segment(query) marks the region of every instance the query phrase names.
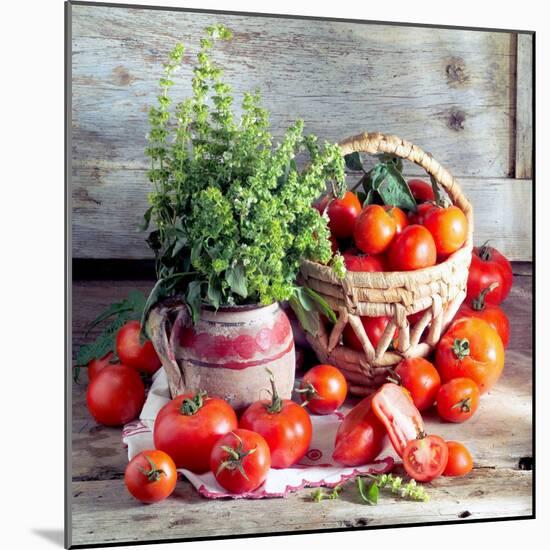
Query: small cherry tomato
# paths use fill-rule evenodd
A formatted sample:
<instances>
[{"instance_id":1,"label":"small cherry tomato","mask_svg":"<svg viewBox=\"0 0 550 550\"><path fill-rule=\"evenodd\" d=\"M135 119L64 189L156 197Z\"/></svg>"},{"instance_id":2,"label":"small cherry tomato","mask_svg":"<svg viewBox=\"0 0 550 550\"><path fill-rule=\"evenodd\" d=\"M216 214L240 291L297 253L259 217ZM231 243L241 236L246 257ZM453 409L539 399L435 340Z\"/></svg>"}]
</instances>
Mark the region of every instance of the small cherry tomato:
<instances>
[{"instance_id":1,"label":"small cherry tomato","mask_svg":"<svg viewBox=\"0 0 550 550\"><path fill-rule=\"evenodd\" d=\"M407 181L412 194L415 199L417 203L421 203L435 200L435 197L432 186L428 183L421 179L414 178Z\"/></svg>"},{"instance_id":2,"label":"small cherry tomato","mask_svg":"<svg viewBox=\"0 0 550 550\"><path fill-rule=\"evenodd\" d=\"M425 227L418 225L409 225L395 239L389 249L388 258L391 269L395 271L409 271L429 267L435 265L437 258L436 247L432 235Z\"/></svg>"},{"instance_id":3,"label":"small cherry tomato","mask_svg":"<svg viewBox=\"0 0 550 550\"><path fill-rule=\"evenodd\" d=\"M446 208L434 207L426 213L423 224L430 232L433 236L438 256L443 258L448 256L462 247L466 239L467 235L468 225L466 217L460 208L454 206L450 206Z\"/></svg>"},{"instance_id":4,"label":"small cherry tomato","mask_svg":"<svg viewBox=\"0 0 550 550\"><path fill-rule=\"evenodd\" d=\"M482 247L474 247L468 276L466 301L469 303L481 294L482 291L493 283L499 283L497 287L485 297L485 303L493 305L498 305L505 300L509 293L512 286L513 276L511 263L496 249L485 244Z\"/></svg>"},{"instance_id":5,"label":"small cherry tomato","mask_svg":"<svg viewBox=\"0 0 550 550\"><path fill-rule=\"evenodd\" d=\"M467 448L462 443L454 441L447 441L448 453L448 459L447 464L443 472L443 476L463 476L468 474L473 468L473 460L471 455Z\"/></svg>"},{"instance_id":6,"label":"small cherry tomato","mask_svg":"<svg viewBox=\"0 0 550 550\"><path fill-rule=\"evenodd\" d=\"M449 451L446 443L441 437L434 435L430 435L409 441L403 453L403 464L406 471L415 481L428 482L440 476L444 471L447 464Z\"/></svg>"},{"instance_id":7,"label":"small cherry tomato","mask_svg":"<svg viewBox=\"0 0 550 550\"><path fill-rule=\"evenodd\" d=\"M363 316L359 318L370 341L374 348L376 349L380 341L391 318L392 317L387 316L373 317ZM343 333L343 341L345 345L357 351L363 351L363 347L352 326L348 323L345 327Z\"/></svg>"},{"instance_id":8,"label":"small cherry tomato","mask_svg":"<svg viewBox=\"0 0 550 550\"><path fill-rule=\"evenodd\" d=\"M154 425L153 434L155 447L168 453L173 459L178 468L184 468L199 474L205 473L209 468L211 451L217 440L227 433L237 428L238 424L236 413L228 403L222 399L215 397L208 397L204 391L193 394L179 395L164 405L157 415Z\"/></svg>"},{"instance_id":9,"label":"small cherry tomato","mask_svg":"<svg viewBox=\"0 0 550 550\"><path fill-rule=\"evenodd\" d=\"M472 380L468 378L455 378L441 386L437 395L437 409L438 413L441 418L450 422L459 423L466 421L474 415L479 405L480 392L476 383Z\"/></svg>"},{"instance_id":10,"label":"small cherry tomato","mask_svg":"<svg viewBox=\"0 0 550 550\"><path fill-rule=\"evenodd\" d=\"M260 434L244 429L237 429L220 438L212 449L210 460L210 468L214 474L217 481L223 488L235 494L241 494L253 491L259 487L265 481L271 465L270 452L267 442Z\"/></svg>"},{"instance_id":11,"label":"small cherry tomato","mask_svg":"<svg viewBox=\"0 0 550 550\"><path fill-rule=\"evenodd\" d=\"M304 376L300 388L302 402L306 403L309 410L316 414L322 415L331 414L341 406L345 400L347 393L347 382L340 370L331 365L322 364L311 368Z\"/></svg>"},{"instance_id":12,"label":"small cherry tomato","mask_svg":"<svg viewBox=\"0 0 550 550\"><path fill-rule=\"evenodd\" d=\"M378 254L384 252L388 247L392 241L396 233L397 224L396 219L379 205L372 204L365 207L357 219L353 234L355 244L362 252L370 254Z\"/></svg>"},{"instance_id":13,"label":"small cherry tomato","mask_svg":"<svg viewBox=\"0 0 550 550\"><path fill-rule=\"evenodd\" d=\"M139 374L133 369L124 365L106 365L93 379L88 386L86 397L88 408L91 414L98 423L108 426L120 426L136 418L139 414L145 400L145 389Z\"/></svg>"},{"instance_id":14,"label":"small cherry tomato","mask_svg":"<svg viewBox=\"0 0 550 550\"><path fill-rule=\"evenodd\" d=\"M394 218L396 225L396 234L400 234L405 227L409 224L409 220L407 216L404 211L397 207L389 205L382 206L388 213L388 214Z\"/></svg>"},{"instance_id":15,"label":"small cherry tomato","mask_svg":"<svg viewBox=\"0 0 550 550\"><path fill-rule=\"evenodd\" d=\"M504 366L504 350L501 338L495 330L484 320L476 318L465 318L454 322L449 329L441 339L436 350L436 366L444 383L455 378L469 378L476 382L482 394L489 390L499 378Z\"/></svg>"},{"instance_id":16,"label":"small cherry tomato","mask_svg":"<svg viewBox=\"0 0 550 550\"><path fill-rule=\"evenodd\" d=\"M398 380L410 393L414 403L419 411L423 411L432 406L434 402L441 383L439 374L433 365L424 358L419 357L402 360L395 369Z\"/></svg>"},{"instance_id":17,"label":"small cherry tomato","mask_svg":"<svg viewBox=\"0 0 550 550\"><path fill-rule=\"evenodd\" d=\"M87 365L88 371L88 378L91 382L103 368L110 364L114 364L114 353L110 352L100 358L95 358L90 361Z\"/></svg>"},{"instance_id":18,"label":"small cherry tomato","mask_svg":"<svg viewBox=\"0 0 550 550\"><path fill-rule=\"evenodd\" d=\"M117 333L116 340L116 352L122 363L139 371L152 374L158 370L161 364L160 360L151 341L147 340L141 345L140 338L141 327L139 321L135 320L128 322L121 327Z\"/></svg>"},{"instance_id":19,"label":"small cherry tomato","mask_svg":"<svg viewBox=\"0 0 550 550\"><path fill-rule=\"evenodd\" d=\"M508 346L510 334L510 323L506 314L499 306L487 304L485 299L486 295L499 285L494 283L482 291L479 296L472 301L470 305L463 303L455 316L455 320L468 317L476 317L482 319L488 323L492 328L496 330L501 338L504 348Z\"/></svg>"},{"instance_id":20,"label":"small cherry tomato","mask_svg":"<svg viewBox=\"0 0 550 550\"><path fill-rule=\"evenodd\" d=\"M270 372L270 379L272 390L272 399L256 401L245 410L239 422L239 427L256 432L264 437L269 447L271 454L271 467L276 468L288 468L297 462L304 456L310 445L312 436L312 425L310 417L303 407L288 399L281 399L277 392L273 375Z\"/></svg>"},{"instance_id":21,"label":"small cherry tomato","mask_svg":"<svg viewBox=\"0 0 550 550\"><path fill-rule=\"evenodd\" d=\"M345 252L343 255L345 266L348 271L357 272L380 272L384 271L385 267L382 256L373 255L357 254L349 252Z\"/></svg>"},{"instance_id":22,"label":"small cherry tomato","mask_svg":"<svg viewBox=\"0 0 550 550\"><path fill-rule=\"evenodd\" d=\"M386 431L384 426L374 413L371 406L372 396L368 396L362 400L350 410L338 428L333 455L335 461L346 466L358 466L368 464L375 460L382 451L386 442Z\"/></svg>"},{"instance_id":23,"label":"small cherry tomato","mask_svg":"<svg viewBox=\"0 0 550 550\"><path fill-rule=\"evenodd\" d=\"M362 209L360 201L354 193L347 191L342 199L334 198L327 195L320 201L316 207L322 215L325 209L326 209L329 220L328 226L334 236L339 239L347 238L352 236L356 220Z\"/></svg>"},{"instance_id":24,"label":"small cherry tomato","mask_svg":"<svg viewBox=\"0 0 550 550\"><path fill-rule=\"evenodd\" d=\"M134 497L144 503L154 503L165 499L174 491L177 479L177 473L175 464L171 457L167 454L158 450L145 450L134 457L127 465L124 478L127 489Z\"/></svg>"},{"instance_id":25,"label":"small cherry tomato","mask_svg":"<svg viewBox=\"0 0 550 550\"><path fill-rule=\"evenodd\" d=\"M385 427L395 450L399 456L403 456L403 453L408 443L424 433L424 424L421 414L415 406L409 393L406 389L393 383L386 383L380 387L374 395L372 401L372 407L375 414Z\"/></svg>"}]
</instances>

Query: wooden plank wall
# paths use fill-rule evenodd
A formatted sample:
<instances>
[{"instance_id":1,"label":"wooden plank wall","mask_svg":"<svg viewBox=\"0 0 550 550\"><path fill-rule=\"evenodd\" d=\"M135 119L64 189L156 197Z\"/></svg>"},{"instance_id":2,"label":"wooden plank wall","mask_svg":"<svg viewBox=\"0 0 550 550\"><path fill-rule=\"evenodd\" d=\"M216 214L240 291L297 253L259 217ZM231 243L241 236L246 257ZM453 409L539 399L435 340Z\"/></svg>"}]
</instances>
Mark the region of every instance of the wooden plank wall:
<instances>
[{"instance_id":1,"label":"wooden plank wall","mask_svg":"<svg viewBox=\"0 0 550 550\"><path fill-rule=\"evenodd\" d=\"M238 99L245 90L260 87L265 105L270 111L274 134L278 137L295 118L304 118L307 131L334 142L357 132L378 130L399 135L429 151L458 177L475 206L475 241L490 240L513 260L531 260L531 122L531 68L532 36L504 33L420 28L247 16L214 15L76 5L72 6L72 189L73 257L78 258L151 258L148 249L136 228L147 201L148 186L144 153L148 107L155 99L162 63L175 43L182 39L189 47L172 93L178 98L189 96L192 65L204 26L221 21L233 30L234 40L217 45L214 59L225 68L226 79L232 84Z\"/></svg>"}]
</instances>

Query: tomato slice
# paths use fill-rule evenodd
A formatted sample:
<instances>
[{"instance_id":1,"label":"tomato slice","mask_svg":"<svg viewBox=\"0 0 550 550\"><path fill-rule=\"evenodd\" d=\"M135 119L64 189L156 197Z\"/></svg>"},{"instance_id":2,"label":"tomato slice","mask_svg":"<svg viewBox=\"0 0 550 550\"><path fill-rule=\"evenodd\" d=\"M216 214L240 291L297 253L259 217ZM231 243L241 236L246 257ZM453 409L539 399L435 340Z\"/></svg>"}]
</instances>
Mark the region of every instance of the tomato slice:
<instances>
[{"instance_id":1,"label":"tomato slice","mask_svg":"<svg viewBox=\"0 0 550 550\"><path fill-rule=\"evenodd\" d=\"M406 471L411 477L418 481L425 482L431 481L442 474L446 467L448 459L448 447L445 441L441 437L434 435L429 435L409 442L406 447L403 454L403 464Z\"/></svg>"},{"instance_id":2,"label":"tomato slice","mask_svg":"<svg viewBox=\"0 0 550 550\"><path fill-rule=\"evenodd\" d=\"M416 440L417 437L424 432L424 426L422 417L420 413L413 403L409 394L399 385L392 383L387 383L382 386L373 397L372 403L372 407L376 415L384 425L389 435L391 443L398 454L401 458L408 443L412 440Z\"/></svg>"}]
</instances>

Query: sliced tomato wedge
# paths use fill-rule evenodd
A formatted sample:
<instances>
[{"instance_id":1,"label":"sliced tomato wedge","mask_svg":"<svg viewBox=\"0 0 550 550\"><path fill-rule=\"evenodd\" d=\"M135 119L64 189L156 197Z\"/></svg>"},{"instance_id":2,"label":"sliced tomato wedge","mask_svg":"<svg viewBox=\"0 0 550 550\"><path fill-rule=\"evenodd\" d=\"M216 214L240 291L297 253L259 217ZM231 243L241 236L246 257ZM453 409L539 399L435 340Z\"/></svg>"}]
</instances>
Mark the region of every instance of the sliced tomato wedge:
<instances>
[{"instance_id":1,"label":"sliced tomato wedge","mask_svg":"<svg viewBox=\"0 0 550 550\"><path fill-rule=\"evenodd\" d=\"M372 399L372 407L374 412L385 427L395 450L401 458L405 449L410 441L415 440L420 435L424 433L424 425L422 417L420 413L413 403L409 393L399 385L392 383L387 383L380 387Z\"/></svg>"},{"instance_id":2,"label":"sliced tomato wedge","mask_svg":"<svg viewBox=\"0 0 550 550\"><path fill-rule=\"evenodd\" d=\"M446 467L448 460L448 448L447 444L441 437L434 435L429 435L409 442L405 449L402 457L405 470L411 477L418 481L425 482L431 481L442 474Z\"/></svg>"}]
</instances>

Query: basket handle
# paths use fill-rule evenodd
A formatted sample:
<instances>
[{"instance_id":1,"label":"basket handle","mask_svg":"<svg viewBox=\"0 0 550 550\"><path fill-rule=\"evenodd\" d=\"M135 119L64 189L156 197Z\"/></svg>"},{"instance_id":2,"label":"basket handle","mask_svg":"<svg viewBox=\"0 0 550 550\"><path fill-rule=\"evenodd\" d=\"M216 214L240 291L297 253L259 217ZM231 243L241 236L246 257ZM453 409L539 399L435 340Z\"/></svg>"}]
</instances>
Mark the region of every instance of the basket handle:
<instances>
[{"instance_id":1,"label":"basket handle","mask_svg":"<svg viewBox=\"0 0 550 550\"><path fill-rule=\"evenodd\" d=\"M364 152L370 154L387 153L412 162L423 168L429 175L433 176L437 183L441 185L446 191L453 204L462 210L468 222L467 245L471 245L473 240L473 207L463 193L461 188L456 179L437 160L417 146L394 135L387 135L379 132L365 133L349 137L340 142L339 145L343 155L347 155L356 152Z\"/></svg>"}]
</instances>

